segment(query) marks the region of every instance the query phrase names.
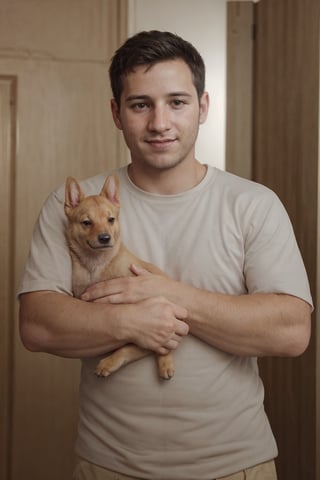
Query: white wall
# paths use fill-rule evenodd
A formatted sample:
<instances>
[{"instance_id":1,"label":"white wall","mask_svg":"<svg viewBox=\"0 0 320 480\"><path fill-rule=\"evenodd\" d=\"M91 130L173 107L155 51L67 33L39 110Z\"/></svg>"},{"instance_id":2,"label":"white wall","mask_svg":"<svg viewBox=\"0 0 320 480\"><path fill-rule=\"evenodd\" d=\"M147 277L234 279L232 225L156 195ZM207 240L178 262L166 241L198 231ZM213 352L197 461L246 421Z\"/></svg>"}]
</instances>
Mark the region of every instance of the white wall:
<instances>
[{"instance_id":1,"label":"white wall","mask_svg":"<svg viewBox=\"0 0 320 480\"><path fill-rule=\"evenodd\" d=\"M209 93L211 101L209 115L205 124L201 126L196 151L197 158L203 163L207 163L225 169L226 92L226 0L164 0L160 2L155 0L129 0L129 34L133 34L141 30L159 29L173 31L192 43L200 52L205 62L207 74L206 81L206 89Z\"/></svg>"}]
</instances>

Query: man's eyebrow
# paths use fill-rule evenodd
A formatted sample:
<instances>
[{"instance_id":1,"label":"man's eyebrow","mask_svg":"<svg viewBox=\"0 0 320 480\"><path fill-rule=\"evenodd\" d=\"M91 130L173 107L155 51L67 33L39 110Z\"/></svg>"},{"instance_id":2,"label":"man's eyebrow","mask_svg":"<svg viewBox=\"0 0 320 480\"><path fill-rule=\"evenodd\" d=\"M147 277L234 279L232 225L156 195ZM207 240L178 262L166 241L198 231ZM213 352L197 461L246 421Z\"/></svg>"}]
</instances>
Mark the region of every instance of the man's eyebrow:
<instances>
[{"instance_id":1,"label":"man's eyebrow","mask_svg":"<svg viewBox=\"0 0 320 480\"><path fill-rule=\"evenodd\" d=\"M139 94L137 95L130 95L127 97L126 97L125 101L128 102L140 100L141 101L150 100L152 97L143 94ZM173 92L168 94L167 97L191 97L193 96L189 93L184 91L176 91L178 92Z\"/></svg>"},{"instance_id":2,"label":"man's eyebrow","mask_svg":"<svg viewBox=\"0 0 320 480\"><path fill-rule=\"evenodd\" d=\"M126 97L125 101L128 102L136 100L147 100L151 98L147 95L128 95L130 96Z\"/></svg>"},{"instance_id":3,"label":"man's eyebrow","mask_svg":"<svg viewBox=\"0 0 320 480\"><path fill-rule=\"evenodd\" d=\"M184 91L176 91L178 92L173 92L168 95L171 97L191 97L193 96L189 93Z\"/></svg>"}]
</instances>

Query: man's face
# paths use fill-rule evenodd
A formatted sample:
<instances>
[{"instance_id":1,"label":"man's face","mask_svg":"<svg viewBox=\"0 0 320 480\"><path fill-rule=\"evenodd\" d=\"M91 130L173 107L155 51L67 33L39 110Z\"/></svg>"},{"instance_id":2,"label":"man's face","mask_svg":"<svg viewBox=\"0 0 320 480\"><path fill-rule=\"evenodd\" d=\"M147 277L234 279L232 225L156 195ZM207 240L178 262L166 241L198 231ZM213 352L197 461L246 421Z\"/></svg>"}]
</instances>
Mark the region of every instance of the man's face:
<instances>
[{"instance_id":1,"label":"man's face","mask_svg":"<svg viewBox=\"0 0 320 480\"><path fill-rule=\"evenodd\" d=\"M122 130L131 155L132 162L141 166L157 169L166 169L174 167L183 161L194 162L195 144L198 133L199 125L205 121L208 109L208 97L205 92L199 101L190 70L186 63L179 59L157 63L149 69L144 65L136 67L134 71L123 78L123 91L121 97L120 110L113 99L112 104L112 109L114 120L118 128Z\"/></svg>"}]
</instances>

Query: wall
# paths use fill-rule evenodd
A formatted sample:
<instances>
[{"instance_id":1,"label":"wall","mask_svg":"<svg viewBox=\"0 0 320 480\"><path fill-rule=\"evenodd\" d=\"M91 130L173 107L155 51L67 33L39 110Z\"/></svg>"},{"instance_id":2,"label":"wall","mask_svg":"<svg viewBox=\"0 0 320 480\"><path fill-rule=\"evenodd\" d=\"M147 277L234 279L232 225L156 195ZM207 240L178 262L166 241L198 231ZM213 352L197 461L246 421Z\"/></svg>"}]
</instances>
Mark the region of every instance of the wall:
<instances>
[{"instance_id":1,"label":"wall","mask_svg":"<svg viewBox=\"0 0 320 480\"><path fill-rule=\"evenodd\" d=\"M203 163L207 163L224 169L225 165L226 81L226 0L176 0L162 0L161 4L153 0L129 0L129 33L132 34L138 31L152 29L167 30L175 32L194 44L203 57L206 64L207 72L206 88L210 94L211 104L209 115L205 124L201 126L196 150L197 158Z\"/></svg>"}]
</instances>

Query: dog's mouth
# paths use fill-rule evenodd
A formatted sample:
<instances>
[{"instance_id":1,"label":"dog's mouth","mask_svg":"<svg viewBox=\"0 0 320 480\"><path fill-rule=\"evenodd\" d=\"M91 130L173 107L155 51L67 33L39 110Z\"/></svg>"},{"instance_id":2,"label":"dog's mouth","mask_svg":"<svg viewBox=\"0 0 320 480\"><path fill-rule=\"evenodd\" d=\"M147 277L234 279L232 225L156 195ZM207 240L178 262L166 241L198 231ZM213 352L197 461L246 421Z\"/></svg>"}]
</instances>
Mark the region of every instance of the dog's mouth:
<instances>
[{"instance_id":1,"label":"dog's mouth","mask_svg":"<svg viewBox=\"0 0 320 480\"><path fill-rule=\"evenodd\" d=\"M88 241L87 240L87 244L91 249L96 250L101 250L111 248L114 246L113 243L104 244L98 243L99 244L94 244Z\"/></svg>"}]
</instances>

